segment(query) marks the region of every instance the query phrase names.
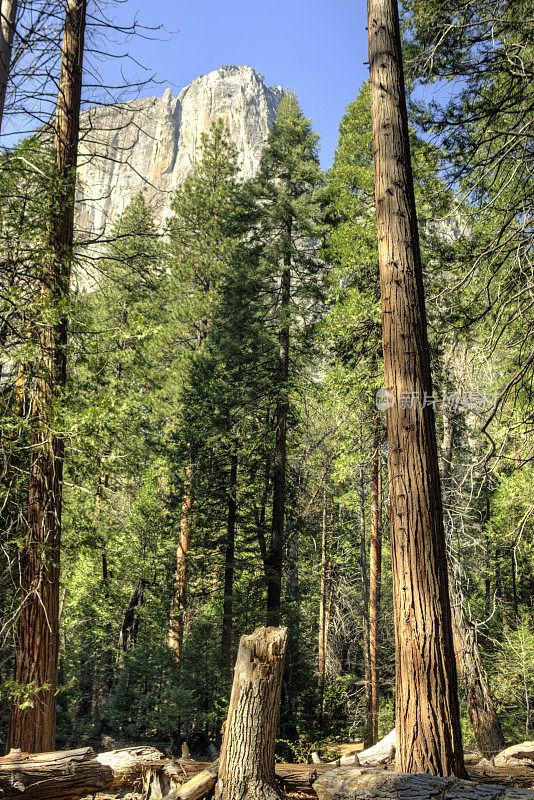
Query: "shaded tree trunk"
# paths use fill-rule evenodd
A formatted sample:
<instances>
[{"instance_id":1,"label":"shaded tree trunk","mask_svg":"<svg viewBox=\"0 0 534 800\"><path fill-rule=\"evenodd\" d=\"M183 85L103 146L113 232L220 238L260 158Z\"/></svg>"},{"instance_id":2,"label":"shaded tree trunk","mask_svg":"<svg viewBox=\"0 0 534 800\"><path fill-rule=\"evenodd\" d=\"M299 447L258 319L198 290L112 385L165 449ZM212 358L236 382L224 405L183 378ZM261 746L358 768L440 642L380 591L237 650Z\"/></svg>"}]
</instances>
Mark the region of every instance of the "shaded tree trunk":
<instances>
[{"instance_id":1,"label":"shaded tree trunk","mask_svg":"<svg viewBox=\"0 0 534 800\"><path fill-rule=\"evenodd\" d=\"M371 712L369 722L372 744L378 742L379 682L379 632L381 585L382 538L381 515L381 474L379 422L376 418L373 429L373 448L371 474L371 520L370 543L370 602L369 625L369 640L371 683Z\"/></svg>"},{"instance_id":2,"label":"shaded tree trunk","mask_svg":"<svg viewBox=\"0 0 534 800\"><path fill-rule=\"evenodd\" d=\"M266 512L268 500L269 499L271 474L269 453L265 452L265 457L264 476L263 489L259 509L256 507L254 510L258 542L265 573L265 578L267 583L268 563L268 555L266 537Z\"/></svg>"},{"instance_id":3,"label":"shaded tree trunk","mask_svg":"<svg viewBox=\"0 0 534 800\"><path fill-rule=\"evenodd\" d=\"M184 621L187 604L188 574L188 555L190 547L190 536L191 514L193 499L193 466L190 462L186 467L181 512L179 543L177 549L177 558L174 582L174 592L171 605L171 609L168 642L169 647L174 651L175 658L178 664L182 653L184 633Z\"/></svg>"},{"instance_id":4,"label":"shaded tree trunk","mask_svg":"<svg viewBox=\"0 0 534 800\"><path fill-rule=\"evenodd\" d=\"M320 587L319 610L318 656L318 689L320 713L323 714L324 694L325 690L326 672L327 637L326 624L327 611L328 561L327 522L327 493L325 488L323 494L322 525L321 552L321 568Z\"/></svg>"},{"instance_id":5,"label":"shaded tree trunk","mask_svg":"<svg viewBox=\"0 0 534 800\"><path fill-rule=\"evenodd\" d=\"M0 7L0 130L1 132L7 87L10 72L13 41L15 30L18 6L18 0L1 0Z\"/></svg>"},{"instance_id":6,"label":"shaded tree trunk","mask_svg":"<svg viewBox=\"0 0 534 800\"><path fill-rule=\"evenodd\" d=\"M325 677L328 669L328 646L331 621L332 602L333 582L333 573L332 560L328 558L328 563L326 593L325 616L325 624L324 622L325 636L324 640L325 642ZM323 698L323 713L325 702Z\"/></svg>"},{"instance_id":7,"label":"shaded tree trunk","mask_svg":"<svg viewBox=\"0 0 534 800\"><path fill-rule=\"evenodd\" d=\"M216 793L217 800L280 800L275 783L275 743L287 641L287 628L259 628L252 635L241 637L234 675L234 680L219 765L219 777Z\"/></svg>"},{"instance_id":8,"label":"shaded tree trunk","mask_svg":"<svg viewBox=\"0 0 534 800\"><path fill-rule=\"evenodd\" d=\"M375 186L381 289L385 387L392 401L386 413L390 458L390 483L393 575L396 643L396 694L397 768L402 772L465 776L458 703L456 665L454 655L438 458L433 405L423 401L433 395L417 221L413 186L397 1L393 0L368 0L369 50Z\"/></svg>"},{"instance_id":9,"label":"shaded tree trunk","mask_svg":"<svg viewBox=\"0 0 534 800\"><path fill-rule=\"evenodd\" d=\"M15 681L23 686L35 685L34 706L24 708L17 702L13 702L8 738L8 747L20 748L27 753L53 749L55 740L59 634L58 625L59 601L59 572L64 441L55 429L54 409L66 380L67 311L71 269L74 224L75 176L78 146L86 6L86 0L67 0L54 137L56 178L52 191L49 225L49 240L41 281L43 323L38 330L39 354L35 374L31 413L32 443L28 497L28 536L21 553L21 610L18 627Z\"/></svg>"},{"instance_id":10,"label":"shaded tree trunk","mask_svg":"<svg viewBox=\"0 0 534 800\"><path fill-rule=\"evenodd\" d=\"M483 665L476 634L476 629L466 615L461 588L456 585L455 575L451 571L450 578L451 586L456 586L451 591L451 599L454 641L454 646L459 668L460 685L464 693L473 732L480 751L485 758L490 759L504 749L506 745L491 693L486 671Z\"/></svg>"},{"instance_id":11,"label":"shaded tree trunk","mask_svg":"<svg viewBox=\"0 0 534 800\"><path fill-rule=\"evenodd\" d=\"M287 597L294 602L296 620L299 621L300 601L299 557L300 553L299 518L293 524L293 528L291 531L291 521L287 521L287 536L288 540L287 549Z\"/></svg>"},{"instance_id":12,"label":"shaded tree trunk","mask_svg":"<svg viewBox=\"0 0 534 800\"><path fill-rule=\"evenodd\" d=\"M362 639L364 671L365 708L364 747L369 747L372 743L371 704L371 675L370 652L369 621L369 586L367 568L365 509L365 493L364 470L361 466L360 475L360 559L362 606ZM362 435L362 450L363 448L363 433Z\"/></svg>"},{"instance_id":13,"label":"shaded tree trunk","mask_svg":"<svg viewBox=\"0 0 534 800\"><path fill-rule=\"evenodd\" d=\"M225 557L224 593L223 608L223 615L221 641L221 660L225 679L229 676L231 667L232 647L233 615L234 558L235 554L235 539L237 508L237 499L236 495L238 460L236 452L231 455L230 474L230 482L228 500L227 538L226 544Z\"/></svg>"},{"instance_id":14,"label":"shaded tree trunk","mask_svg":"<svg viewBox=\"0 0 534 800\"><path fill-rule=\"evenodd\" d=\"M289 373L289 346L290 342L289 309L291 287L290 256L286 256L284 261L285 267L282 274L281 289L281 306L284 322L279 334L279 360L278 369L280 382L276 412L276 430L273 484L273 506L270 549L268 560L267 581L267 625L277 627L280 622L280 612L285 515L287 418L289 407L287 384Z\"/></svg>"},{"instance_id":15,"label":"shaded tree trunk","mask_svg":"<svg viewBox=\"0 0 534 800\"><path fill-rule=\"evenodd\" d=\"M142 606L144 602L144 594L145 590L149 585L148 581L141 579L138 583L131 597L124 615L119 635L119 650L126 652L134 646L136 641L139 625L139 616L138 611Z\"/></svg>"},{"instance_id":16,"label":"shaded tree trunk","mask_svg":"<svg viewBox=\"0 0 534 800\"><path fill-rule=\"evenodd\" d=\"M513 546L510 553L511 565L512 590L514 621L517 625L519 614L518 604L517 587L517 573L516 552L516 548L517 547Z\"/></svg>"},{"instance_id":17,"label":"shaded tree trunk","mask_svg":"<svg viewBox=\"0 0 534 800\"><path fill-rule=\"evenodd\" d=\"M476 628L467 616L462 586L462 570L452 551L453 512L451 480L454 438L456 426L454 419L444 415L444 433L442 451L442 478L443 484L446 527L449 548L448 567L454 646L457 662L461 689L465 697L473 733L481 754L486 758L490 759L505 748L506 744L498 716L496 712L486 672L478 645Z\"/></svg>"}]
</instances>

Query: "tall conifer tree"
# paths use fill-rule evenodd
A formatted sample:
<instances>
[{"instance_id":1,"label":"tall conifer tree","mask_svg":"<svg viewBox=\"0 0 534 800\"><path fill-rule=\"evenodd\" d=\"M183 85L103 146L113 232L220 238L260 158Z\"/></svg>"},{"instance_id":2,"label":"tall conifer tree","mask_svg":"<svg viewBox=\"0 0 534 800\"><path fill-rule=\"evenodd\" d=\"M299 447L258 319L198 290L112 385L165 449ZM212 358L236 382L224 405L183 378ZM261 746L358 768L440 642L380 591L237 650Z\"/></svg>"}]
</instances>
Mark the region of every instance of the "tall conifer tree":
<instances>
[{"instance_id":1,"label":"tall conifer tree","mask_svg":"<svg viewBox=\"0 0 534 800\"><path fill-rule=\"evenodd\" d=\"M425 399L433 396L418 229L415 205L397 2L393 0L368 0L370 70L376 205L381 286L383 345L386 389L392 398L387 414L390 469L393 575L395 598L397 767L404 772L427 772L431 774L465 776L453 645L434 409Z\"/></svg>"},{"instance_id":2,"label":"tall conifer tree","mask_svg":"<svg viewBox=\"0 0 534 800\"><path fill-rule=\"evenodd\" d=\"M322 234L322 210L316 193L324 180L318 158L318 136L312 130L310 120L304 116L295 97L289 93L281 102L274 125L263 154L258 181L258 192L263 210L264 235L266 240L266 259L277 288L276 311L278 351L272 515L271 534L267 565L267 623L276 626L280 623L280 612L286 500L287 430L290 410L291 334L295 324L295 297L300 296L303 304L311 305L317 299L310 278L318 273L320 265L316 255L317 240Z\"/></svg>"},{"instance_id":3,"label":"tall conifer tree","mask_svg":"<svg viewBox=\"0 0 534 800\"><path fill-rule=\"evenodd\" d=\"M221 118L212 125L208 134L203 134L201 156L194 172L178 190L173 203L173 216L170 222L171 265L170 286L172 299L170 334L170 347L176 354L173 364L175 390L179 397L188 384L188 376L195 360L199 358L208 339L220 286L237 250L242 246L248 222L247 214L243 207L238 170L237 151ZM174 594L171 605L171 620L169 632L169 643L179 662L184 636L184 622L187 604L188 566L193 508L195 469L194 443L186 432L181 440L187 451L181 454L184 475Z\"/></svg>"},{"instance_id":4,"label":"tall conifer tree","mask_svg":"<svg viewBox=\"0 0 534 800\"><path fill-rule=\"evenodd\" d=\"M28 496L28 538L21 554L21 612L19 621L15 681L23 687L33 684L37 690L32 706L13 702L7 745L28 752L53 750L55 741L59 643L59 573L63 479L64 441L57 427L56 411L66 380L66 354L68 327L68 311L74 230L75 181L78 145L86 12L86 0L67 0L54 136L55 178L50 199L48 245L41 280L41 291L45 319L36 334L39 350L32 400L32 449Z\"/></svg>"}]
</instances>

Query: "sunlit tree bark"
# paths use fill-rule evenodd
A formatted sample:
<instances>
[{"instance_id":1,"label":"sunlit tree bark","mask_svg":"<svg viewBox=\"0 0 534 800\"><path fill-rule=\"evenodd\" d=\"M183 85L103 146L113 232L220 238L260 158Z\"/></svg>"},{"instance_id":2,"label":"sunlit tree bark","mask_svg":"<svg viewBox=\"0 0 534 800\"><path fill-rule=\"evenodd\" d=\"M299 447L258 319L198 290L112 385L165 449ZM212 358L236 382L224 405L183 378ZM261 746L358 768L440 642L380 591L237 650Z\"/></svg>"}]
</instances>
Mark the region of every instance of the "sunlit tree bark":
<instances>
[{"instance_id":1,"label":"sunlit tree bark","mask_svg":"<svg viewBox=\"0 0 534 800\"><path fill-rule=\"evenodd\" d=\"M396 717L398 770L409 773L424 772L436 775L465 775L459 713L439 469L433 405L424 401L433 396L417 221L413 185L397 0L368 0L368 20L374 167L382 307L383 347L386 390L391 401L386 414L389 448L393 578L396 640Z\"/></svg>"},{"instance_id":2,"label":"sunlit tree bark","mask_svg":"<svg viewBox=\"0 0 534 800\"><path fill-rule=\"evenodd\" d=\"M38 341L38 358L35 367L31 415L32 443L28 498L28 535L21 553L21 610L18 628L15 681L33 693L33 705L24 707L24 703L13 702L8 737L8 748L20 748L26 752L52 751L55 742L59 633L59 581L64 441L56 426L56 408L66 381L66 355L69 294L74 226L75 179L78 144L86 11L86 0L67 0L54 137L55 161L55 178L51 193L48 244L41 280L41 296L43 308L43 322L35 334Z\"/></svg>"}]
</instances>

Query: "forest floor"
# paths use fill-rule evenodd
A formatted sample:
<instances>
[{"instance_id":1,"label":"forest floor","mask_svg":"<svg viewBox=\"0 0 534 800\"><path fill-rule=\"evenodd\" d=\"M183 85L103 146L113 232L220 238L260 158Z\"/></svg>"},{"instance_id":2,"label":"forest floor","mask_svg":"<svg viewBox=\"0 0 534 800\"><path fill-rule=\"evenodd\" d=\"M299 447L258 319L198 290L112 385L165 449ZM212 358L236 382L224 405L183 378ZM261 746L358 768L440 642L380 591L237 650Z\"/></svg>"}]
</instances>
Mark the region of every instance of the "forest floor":
<instances>
[{"instance_id":1,"label":"forest floor","mask_svg":"<svg viewBox=\"0 0 534 800\"><path fill-rule=\"evenodd\" d=\"M472 779L475 781L504 784L518 788L525 788L534 789L534 768L524 767L511 767L507 769L501 768L499 778L488 775L483 775L483 770L477 775L478 770L473 769ZM81 800L143 800L143 795L138 791L122 790L117 793L104 792L82 798ZM363 744L359 742L349 742L347 743L332 743L333 758L338 758L342 756L349 756L363 749ZM285 797L289 800L309 800L317 795L311 789L301 791L286 792ZM481 756L477 749L465 753L465 758L468 769L476 768ZM392 769L394 764L391 764L387 769Z\"/></svg>"},{"instance_id":2,"label":"forest floor","mask_svg":"<svg viewBox=\"0 0 534 800\"><path fill-rule=\"evenodd\" d=\"M140 793L127 791L128 792L123 791L117 794L103 793L99 793L96 795L88 795L80 800L144 800L143 795ZM286 800L309 800L313 795L309 792L291 792L285 794Z\"/></svg>"}]
</instances>

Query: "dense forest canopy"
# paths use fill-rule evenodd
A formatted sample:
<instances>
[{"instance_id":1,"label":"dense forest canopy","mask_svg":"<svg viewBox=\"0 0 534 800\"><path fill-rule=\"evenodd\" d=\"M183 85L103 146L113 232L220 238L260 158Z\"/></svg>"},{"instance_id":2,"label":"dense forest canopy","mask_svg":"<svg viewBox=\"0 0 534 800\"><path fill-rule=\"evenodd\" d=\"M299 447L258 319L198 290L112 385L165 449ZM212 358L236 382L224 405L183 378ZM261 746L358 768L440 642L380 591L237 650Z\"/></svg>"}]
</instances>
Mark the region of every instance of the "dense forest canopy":
<instances>
[{"instance_id":1,"label":"dense forest canopy","mask_svg":"<svg viewBox=\"0 0 534 800\"><path fill-rule=\"evenodd\" d=\"M399 460L386 431L386 414L394 398L383 378L392 357L383 325L384 273L378 251L383 239L373 137L373 82L364 84L345 109L333 165L323 173L312 123L289 90L281 100L254 177L243 179L239 150L224 119L215 119L201 135L194 169L173 194L170 214L163 222L142 193L131 196L96 251L76 230L75 173L83 79L84 26L93 24L92 4L76 0L55 4L1 1L2 19L14 4L14 44L0 38L0 103L5 115L30 113L25 93L60 90L53 136L40 127L0 156L0 345L1 349L0 508L0 746L43 750L111 739L220 742L239 637L266 623L289 628L277 747L279 760L304 762L314 749L326 757L336 736L373 744L395 725L395 622L398 540L389 538L400 500L391 465ZM433 410L437 440L431 473L447 557L442 554L440 587L448 583L450 658L457 665L463 745L490 757L509 743L534 738L534 512L533 189L532 174L534 21L529 3L507 0L447 0L437 4L403 0L402 15L406 84L413 91L408 130L426 306L421 316L433 382L423 404ZM398 387L402 410L415 409L419 397ZM24 740L23 731L39 714L44 731ZM97 278L89 290L74 278L88 268ZM428 104L418 99L421 85L437 88Z\"/></svg>"}]
</instances>

